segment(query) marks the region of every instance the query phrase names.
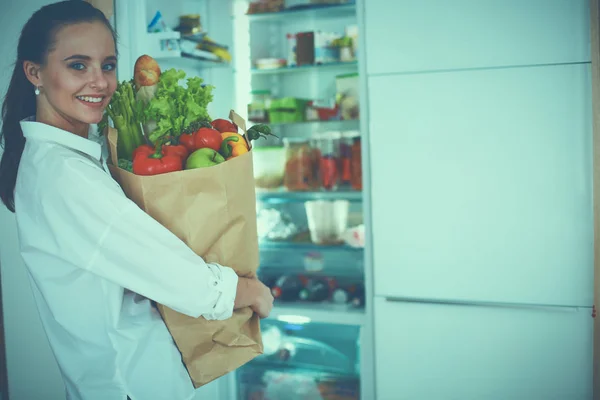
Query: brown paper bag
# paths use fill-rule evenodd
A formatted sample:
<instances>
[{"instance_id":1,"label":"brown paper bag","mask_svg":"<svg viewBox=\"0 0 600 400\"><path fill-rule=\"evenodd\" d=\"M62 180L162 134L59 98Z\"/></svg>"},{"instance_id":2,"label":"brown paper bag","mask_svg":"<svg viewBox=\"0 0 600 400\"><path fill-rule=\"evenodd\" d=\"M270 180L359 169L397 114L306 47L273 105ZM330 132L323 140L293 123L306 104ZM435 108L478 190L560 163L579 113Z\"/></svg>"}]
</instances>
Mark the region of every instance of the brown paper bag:
<instances>
[{"instance_id":1,"label":"brown paper bag","mask_svg":"<svg viewBox=\"0 0 600 400\"><path fill-rule=\"evenodd\" d=\"M214 262L233 268L239 276L255 276L259 261L255 192L253 172L252 151L212 167L181 171L153 176L138 176L118 167L116 151L117 131L111 127L107 130L112 164L109 169L128 197L147 213L185 242L193 251L208 262ZM230 319L223 321L208 321L202 317L195 319L158 304L158 309L182 356L183 361L196 388L205 384L236 369L262 353L263 349L258 317L248 308L235 311ZM245 122L232 111L232 116L245 134Z\"/></svg>"}]
</instances>

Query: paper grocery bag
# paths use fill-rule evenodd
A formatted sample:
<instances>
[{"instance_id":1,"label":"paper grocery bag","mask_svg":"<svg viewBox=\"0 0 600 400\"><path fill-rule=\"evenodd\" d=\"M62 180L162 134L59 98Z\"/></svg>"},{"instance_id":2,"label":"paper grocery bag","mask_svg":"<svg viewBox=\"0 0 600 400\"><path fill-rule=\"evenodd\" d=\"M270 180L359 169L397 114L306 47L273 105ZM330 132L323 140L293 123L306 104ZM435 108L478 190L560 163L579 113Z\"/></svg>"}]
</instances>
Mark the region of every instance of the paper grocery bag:
<instances>
[{"instance_id":1,"label":"paper grocery bag","mask_svg":"<svg viewBox=\"0 0 600 400\"><path fill-rule=\"evenodd\" d=\"M242 277L255 275L259 262L255 191L253 172L252 151L212 167L180 171L154 176L138 176L118 167L116 156L117 131L109 127L107 132L112 164L109 169L128 197L147 213L185 242L193 251L208 262L215 262L232 268ZM201 386L238 368L263 352L259 320L250 308L236 310L230 319L222 321L209 321L202 317L193 318L158 304L159 311L182 356L183 361L196 388Z\"/></svg>"}]
</instances>

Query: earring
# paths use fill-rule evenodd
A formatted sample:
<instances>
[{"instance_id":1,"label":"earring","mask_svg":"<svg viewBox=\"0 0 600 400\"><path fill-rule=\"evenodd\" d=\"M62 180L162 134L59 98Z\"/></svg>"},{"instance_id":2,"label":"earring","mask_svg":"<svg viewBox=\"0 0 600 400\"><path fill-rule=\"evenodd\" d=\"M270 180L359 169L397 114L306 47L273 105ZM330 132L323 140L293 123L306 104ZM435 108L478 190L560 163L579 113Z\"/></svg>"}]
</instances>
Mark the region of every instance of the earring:
<instances>
[{"instance_id":1,"label":"earring","mask_svg":"<svg viewBox=\"0 0 600 400\"><path fill-rule=\"evenodd\" d=\"M34 92L37 97L40 93L39 87L36 87Z\"/></svg>"}]
</instances>

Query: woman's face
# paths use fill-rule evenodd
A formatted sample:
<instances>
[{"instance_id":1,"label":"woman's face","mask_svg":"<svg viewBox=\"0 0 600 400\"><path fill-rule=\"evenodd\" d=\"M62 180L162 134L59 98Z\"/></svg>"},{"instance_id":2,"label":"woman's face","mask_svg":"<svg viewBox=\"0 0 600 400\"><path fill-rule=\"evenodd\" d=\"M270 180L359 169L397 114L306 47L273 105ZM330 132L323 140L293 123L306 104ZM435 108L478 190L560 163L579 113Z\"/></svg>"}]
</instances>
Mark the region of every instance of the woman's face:
<instances>
[{"instance_id":1,"label":"woman's face","mask_svg":"<svg viewBox=\"0 0 600 400\"><path fill-rule=\"evenodd\" d=\"M114 39L109 29L102 22L91 22L66 26L57 32L53 48L48 53L46 65L40 67L38 74L40 90L38 98L38 120L77 133L87 135L87 124L96 124L102 119L104 111L117 87L116 70L116 55Z\"/></svg>"}]
</instances>

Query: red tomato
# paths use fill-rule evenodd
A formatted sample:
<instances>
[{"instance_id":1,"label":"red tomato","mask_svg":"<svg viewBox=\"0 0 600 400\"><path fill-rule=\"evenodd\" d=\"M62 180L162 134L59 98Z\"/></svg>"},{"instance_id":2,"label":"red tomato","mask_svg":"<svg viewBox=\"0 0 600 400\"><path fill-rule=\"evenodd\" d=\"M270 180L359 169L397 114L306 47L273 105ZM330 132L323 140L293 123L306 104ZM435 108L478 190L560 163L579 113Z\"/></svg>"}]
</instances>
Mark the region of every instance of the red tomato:
<instances>
[{"instance_id":1,"label":"red tomato","mask_svg":"<svg viewBox=\"0 0 600 400\"><path fill-rule=\"evenodd\" d=\"M223 119L216 119L211 122L212 127L222 133L225 132L233 132L237 133L238 132L238 128L236 124L235 124L230 121Z\"/></svg>"},{"instance_id":2,"label":"red tomato","mask_svg":"<svg viewBox=\"0 0 600 400\"><path fill-rule=\"evenodd\" d=\"M204 128L201 128L193 134L193 144L194 150L205 148L210 148L216 151L219 151L221 146L222 140L221 133L214 129L202 127Z\"/></svg>"},{"instance_id":3,"label":"red tomato","mask_svg":"<svg viewBox=\"0 0 600 400\"><path fill-rule=\"evenodd\" d=\"M185 146L189 153L195 150L194 147L194 143L193 134L182 133L179 137L179 143Z\"/></svg>"}]
</instances>

